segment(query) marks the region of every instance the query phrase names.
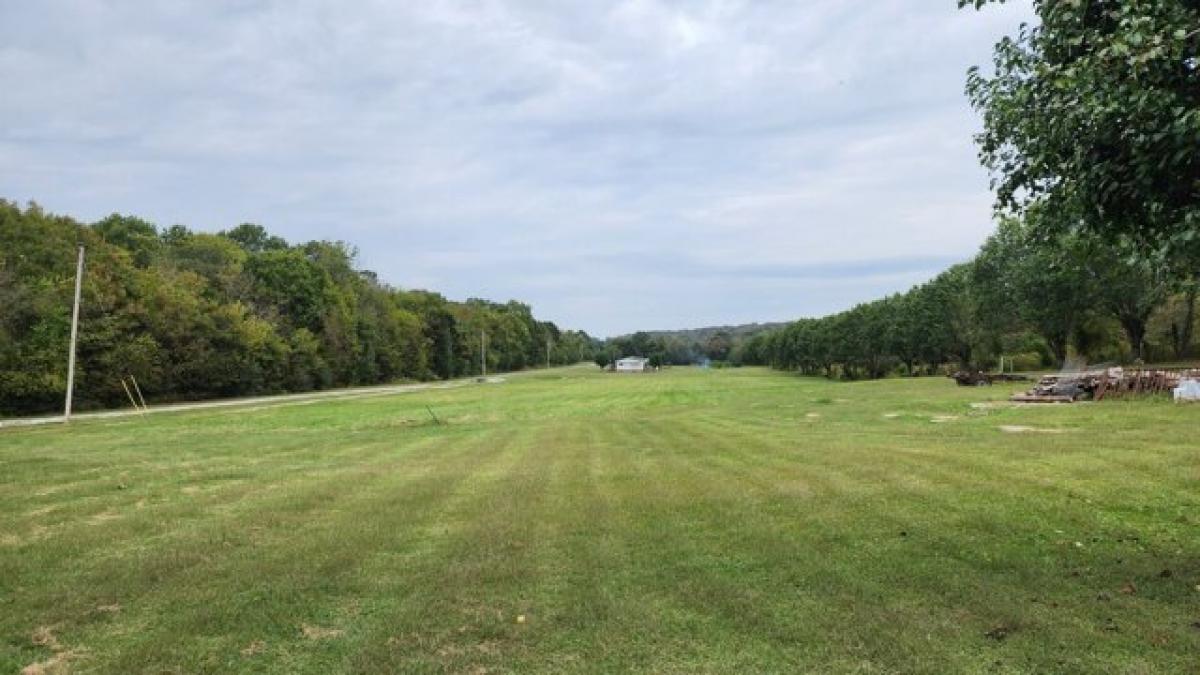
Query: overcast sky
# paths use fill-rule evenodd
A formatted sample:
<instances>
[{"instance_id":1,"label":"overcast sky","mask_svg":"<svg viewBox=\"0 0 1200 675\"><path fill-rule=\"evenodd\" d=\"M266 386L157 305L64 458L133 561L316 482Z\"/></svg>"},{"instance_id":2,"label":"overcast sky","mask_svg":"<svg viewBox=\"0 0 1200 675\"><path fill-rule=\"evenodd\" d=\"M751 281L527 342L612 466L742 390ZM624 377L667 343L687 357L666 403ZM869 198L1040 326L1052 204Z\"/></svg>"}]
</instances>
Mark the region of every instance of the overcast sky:
<instances>
[{"instance_id":1,"label":"overcast sky","mask_svg":"<svg viewBox=\"0 0 1200 675\"><path fill-rule=\"evenodd\" d=\"M601 336L638 330L789 319L832 312L918 283L972 254L992 228L986 173L978 164L970 135L980 126L962 92L968 66L988 63L993 42L1032 16L1026 0L980 12L955 10L955 0L660 1L402 2L60 2L0 2L0 196L92 221L114 211L209 231L255 221L295 242L316 238L344 239L360 248L360 263L396 286L431 288L457 300L472 296L530 302L539 317Z\"/></svg>"}]
</instances>

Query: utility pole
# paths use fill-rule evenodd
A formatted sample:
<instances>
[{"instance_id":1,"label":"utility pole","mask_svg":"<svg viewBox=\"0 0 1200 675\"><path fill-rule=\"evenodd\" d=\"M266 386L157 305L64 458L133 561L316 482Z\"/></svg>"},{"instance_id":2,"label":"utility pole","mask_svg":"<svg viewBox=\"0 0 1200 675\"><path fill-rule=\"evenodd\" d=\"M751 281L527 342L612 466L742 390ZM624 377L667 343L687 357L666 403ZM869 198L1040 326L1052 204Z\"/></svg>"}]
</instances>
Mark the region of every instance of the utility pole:
<instances>
[{"instance_id":1,"label":"utility pole","mask_svg":"<svg viewBox=\"0 0 1200 675\"><path fill-rule=\"evenodd\" d=\"M72 409L77 337L79 316L81 300L81 284L84 267L85 248L81 244L78 249L77 269L74 292L74 302L70 338L67 386L64 416L64 423L69 421Z\"/></svg>"},{"instance_id":2,"label":"utility pole","mask_svg":"<svg viewBox=\"0 0 1200 675\"><path fill-rule=\"evenodd\" d=\"M483 377L486 377L487 373L486 368L486 331L481 330L481 372Z\"/></svg>"},{"instance_id":3,"label":"utility pole","mask_svg":"<svg viewBox=\"0 0 1200 675\"><path fill-rule=\"evenodd\" d=\"M551 367L551 339L547 337L546 348L546 367L549 368Z\"/></svg>"}]
</instances>

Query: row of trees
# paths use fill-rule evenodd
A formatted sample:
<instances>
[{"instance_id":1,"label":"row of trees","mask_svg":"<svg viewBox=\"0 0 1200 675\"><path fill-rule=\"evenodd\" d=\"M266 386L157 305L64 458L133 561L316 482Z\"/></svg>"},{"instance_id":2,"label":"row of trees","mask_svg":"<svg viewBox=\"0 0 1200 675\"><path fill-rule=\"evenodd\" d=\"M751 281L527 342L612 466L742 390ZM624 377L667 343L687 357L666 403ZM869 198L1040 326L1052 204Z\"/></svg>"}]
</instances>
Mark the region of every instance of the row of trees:
<instances>
[{"instance_id":1,"label":"row of trees","mask_svg":"<svg viewBox=\"0 0 1200 675\"><path fill-rule=\"evenodd\" d=\"M991 70L971 69L966 93L984 121L977 139L982 163L992 174L1000 226L973 261L953 268L910 291L822 319L804 320L746 343L744 359L807 372L852 377L877 377L896 370L917 374L951 362L966 366L987 366L1001 354L1036 352L1044 365L1063 362L1071 352L1093 360L1185 358L1191 355L1200 275L1200 3L1193 0L1090 0L1086 2L1033 1L1038 21L996 44ZM980 8L1001 0L959 0L959 5Z\"/></svg>"},{"instance_id":2,"label":"row of trees","mask_svg":"<svg viewBox=\"0 0 1200 675\"><path fill-rule=\"evenodd\" d=\"M850 378L873 378L895 373L914 374L933 373L946 364L956 367L995 367L1001 356L1016 357L1025 368L1059 365L1073 355L1093 361L1184 359L1190 357L1196 320L1197 277L1200 267L1168 264L1138 254L1135 247L1109 244L1099 237L1076 232L1047 239L1040 236L1041 226L1010 218L1002 222L974 260L953 267L914 289L823 318L800 320L783 329L753 337L744 345L740 360L808 373Z\"/></svg>"},{"instance_id":3,"label":"row of trees","mask_svg":"<svg viewBox=\"0 0 1200 675\"><path fill-rule=\"evenodd\" d=\"M114 215L91 225L0 199L0 414L56 410L62 403L77 243L87 247L75 396L83 408L119 405L126 399L120 378L135 375L147 397L162 401L305 390L416 379L451 378L479 373L480 334L487 332L489 371L516 370L545 363L562 364L592 359L594 339L536 319L527 305L515 301L501 304L475 299L456 303L429 291L394 289L354 265L355 251L343 242L315 241L293 246L257 225L247 223L218 234L194 232L178 225L162 230L139 218Z\"/></svg>"}]
</instances>

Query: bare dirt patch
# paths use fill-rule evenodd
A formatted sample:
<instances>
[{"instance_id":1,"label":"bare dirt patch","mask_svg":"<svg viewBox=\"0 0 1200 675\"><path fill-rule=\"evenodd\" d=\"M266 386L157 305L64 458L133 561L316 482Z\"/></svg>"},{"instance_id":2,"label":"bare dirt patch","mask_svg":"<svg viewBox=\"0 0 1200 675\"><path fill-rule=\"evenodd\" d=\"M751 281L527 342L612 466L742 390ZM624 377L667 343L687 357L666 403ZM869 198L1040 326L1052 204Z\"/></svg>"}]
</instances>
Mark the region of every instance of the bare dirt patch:
<instances>
[{"instance_id":1,"label":"bare dirt patch","mask_svg":"<svg viewBox=\"0 0 1200 675\"><path fill-rule=\"evenodd\" d=\"M69 662L78 656L77 652L67 651L63 651L55 654L49 659L27 665L20 671L20 675L64 675L70 671Z\"/></svg>"},{"instance_id":2,"label":"bare dirt patch","mask_svg":"<svg viewBox=\"0 0 1200 675\"><path fill-rule=\"evenodd\" d=\"M305 638L312 640L328 639L341 637L345 634L345 630L328 628L306 624L302 624L301 631Z\"/></svg>"},{"instance_id":3,"label":"bare dirt patch","mask_svg":"<svg viewBox=\"0 0 1200 675\"><path fill-rule=\"evenodd\" d=\"M27 665L20 671L20 675L61 675L69 672L69 662L79 656L80 652L65 649L54 633L53 626L41 626L34 630L31 636L31 642L36 646L51 650L54 654L48 659Z\"/></svg>"},{"instance_id":4,"label":"bare dirt patch","mask_svg":"<svg viewBox=\"0 0 1200 675\"><path fill-rule=\"evenodd\" d=\"M945 423L953 421L960 419L959 415L935 415L930 418L931 422L936 424Z\"/></svg>"},{"instance_id":5,"label":"bare dirt patch","mask_svg":"<svg viewBox=\"0 0 1200 675\"><path fill-rule=\"evenodd\" d=\"M255 640L240 651L243 656L253 656L263 652L266 650L266 643L262 640Z\"/></svg>"},{"instance_id":6,"label":"bare dirt patch","mask_svg":"<svg viewBox=\"0 0 1200 675\"><path fill-rule=\"evenodd\" d=\"M475 645L476 650L482 653L492 655L499 654L502 650L502 643L497 640L485 640Z\"/></svg>"},{"instance_id":7,"label":"bare dirt patch","mask_svg":"<svg viewBox=\"0 0 1200 675\"><path fill-rule=\"evenodd\" d=\"M53 628L49 626L42 626L35 629L31 636L31 642L36 646L45 647L53 651L60 651L63 649L55 634Z\"/></svg>"},{"instance_id":8,"label":"bare dirt patch","mask_svg":"<svg viewBox=\"0 0 1200 675\"><path fill-rule=\"evenodd\" d=\"M983 401L981 402L973 402L969 404L971 408L978 410L982 410L999 409L1013 407L1017 407L1018 404L1006 401Z\"/></svg>"},{"instance_id":9,"label":"bare dirt patch","mask_svg":"<svg viewBox=\"0 0 1200 675\"><path fill-rule=\"evenodd\" d=\"M1041 428L1019 425L1003 425L998 428L1005 433L1032 433L1055 434L1065 433L1064 429Z\"/></svg>"}]
</instances>

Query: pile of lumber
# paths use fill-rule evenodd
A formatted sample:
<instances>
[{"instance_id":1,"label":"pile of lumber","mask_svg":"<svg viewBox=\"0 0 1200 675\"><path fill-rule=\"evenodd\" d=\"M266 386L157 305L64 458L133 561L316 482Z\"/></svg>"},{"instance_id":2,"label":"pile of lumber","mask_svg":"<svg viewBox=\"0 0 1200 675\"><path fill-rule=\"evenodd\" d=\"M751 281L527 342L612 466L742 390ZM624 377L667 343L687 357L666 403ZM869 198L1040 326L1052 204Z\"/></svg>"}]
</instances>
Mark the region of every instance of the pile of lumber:
<instances>
[{"instance_id":1,"label":"pile of lumber","mask_svg":"<svg viewBox=\"0 0 1200 675\"><path fill-rule=\"evenodd\" d=\"M1108 398L1118 398L1134 395L1170 395L1183 379L1200 379L1200 369L1126 369L1116 367L1093 371L1066 373L1044 376L1035 387L1027 392L1013 396L1010 400L1017 402L1040 403L1066 403L1089 399L1099 401Z\"/></svg>"},{"instance_id":2,"label":"pile of lumber","mask_svg":"<svg viewBox=\"0 0 1200 675\"><path fill-rule=\"evenodd\" d=\"M1183 379L1200 379L1200 369L1145 369L1127 370L1119 373L1114 377L1108 377L1108 370L1095 393L1094 400L1102 400L1106 398L1119 398L1132 395L1170 395Z\"/></svg>"}]
</instances>

